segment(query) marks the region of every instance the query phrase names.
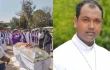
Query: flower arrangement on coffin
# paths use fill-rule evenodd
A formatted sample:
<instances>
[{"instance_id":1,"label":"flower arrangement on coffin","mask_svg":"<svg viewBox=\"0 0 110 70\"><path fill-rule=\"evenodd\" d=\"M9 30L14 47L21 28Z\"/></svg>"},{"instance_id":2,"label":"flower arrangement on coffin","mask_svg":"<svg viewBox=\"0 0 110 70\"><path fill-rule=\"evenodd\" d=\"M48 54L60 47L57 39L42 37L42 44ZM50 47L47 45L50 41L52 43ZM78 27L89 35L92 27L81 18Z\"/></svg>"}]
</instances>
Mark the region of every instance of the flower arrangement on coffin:
<instances>
[{"instance_id":1,"label":"flower arrangement on coffin","mask_svg":"<svg viewBox=\"0 0 110 70\"><path fill-rule=\"evenodd\" d=\"M23 43L17 43L16 45L19 49L23 50L27 47L33 48L33 44Z\"/></svg>"},{"instance_id":2,"label":"flower arrangement on coffin","mask_svg":"<svg viewBox=\"0 0 110 70\"><path fill-rule=\"evenodd\" d=\"M18 47L25 46L25 47L29 46L27 47L33 47L33 44L23 43L19 43L15 45Z\"/></svg>"}]
</instances>

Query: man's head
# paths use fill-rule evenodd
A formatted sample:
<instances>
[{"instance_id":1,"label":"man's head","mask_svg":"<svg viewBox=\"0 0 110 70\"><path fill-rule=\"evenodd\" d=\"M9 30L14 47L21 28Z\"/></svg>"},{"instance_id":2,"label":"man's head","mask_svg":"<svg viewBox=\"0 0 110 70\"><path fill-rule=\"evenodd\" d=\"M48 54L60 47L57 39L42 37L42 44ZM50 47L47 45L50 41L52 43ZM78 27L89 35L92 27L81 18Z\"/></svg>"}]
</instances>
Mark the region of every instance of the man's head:
<instances>
[{"instance_id":1,"label":"man's head","mask_svg":"<svg viewBox=\"0 0 110 70\"><path fill-rule=\"evenodd\" d=\"M91 0L87 0L83 1L78 4L77 3L76 10L76 17L78 18L80 14L81 8L82 10L83 5L88 4L89 4L90 7L93 8L96 6L99 8L102 14L102 19L103 17L103 10L101 6L97 1Z\"/></svg>"},{"instance_id":2,"label":"man's head","mask_svg":"<svg viewBox=\"0 0 110 70\"><path fill-rule=\"evenodd\" d=\"M78 5L77 3L76 12L76 17L74 19L74 26L76 29L78 37L84 42L86 43L91 42L93 43L95 38L99 35L102 27L103 12L103 10L99 3L93 0L87 0L89 1L84 1L79 3Z\"/></svg>"}]
</instances>

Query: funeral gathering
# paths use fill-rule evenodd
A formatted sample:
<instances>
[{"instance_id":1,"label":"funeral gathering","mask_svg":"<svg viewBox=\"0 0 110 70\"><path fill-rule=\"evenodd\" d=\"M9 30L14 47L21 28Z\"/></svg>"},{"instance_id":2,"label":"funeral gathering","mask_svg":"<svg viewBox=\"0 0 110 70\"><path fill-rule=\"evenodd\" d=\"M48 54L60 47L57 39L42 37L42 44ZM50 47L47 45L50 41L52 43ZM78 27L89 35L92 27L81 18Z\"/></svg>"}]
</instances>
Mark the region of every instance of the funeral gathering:
<instances>
[{"instance_id":1,"label":"funeral gathering","mask_svg":"<svg viewBox=\"0 0 110 70\"><path fill-rule=\"evenodd\" d=\"M53 29L53 24L52 11L53 1L51 0L46 1L44 0L39 1L37 0L20 0L16 1L14 0L7 2L7 0L1 0L0 3L0 15L2 15L0 18L0 70L52 70L53 66ZM8 8L8 13L7 11Z\"/></svg>"},{"instance_id":2,"label":"funeral gathering","mask_svg":"<svg viewBox=\"0 0 110 70\"><path fill-rule=\"evenodd\" d=\"M21 30L15 29L11 31L7 30L5 30L5 29L1 27L0 30L0 45L3 52L4 50L4 55L7 51L8 53L7 46L10 45L10 49L11 48L15 48L14 47L15 44L21 42L20 44L22 45L23 44L27 44L23 46L22 50L24 50L24 47L26 50L25 46L29 44L30 46L34 46L39 48L45 51L49 54L51 53L52 49L52 37L48 30L44 30L40 31L39 29L26 30L22 30L21 28ZM16 49L15 53L14 52L14 49L13 49L13 53L14 53L16 56L16 51L17 51ZM9 61L8 59L7 64ZM31 51L30 53L32 53Z\"/></svg>"},{"instance_id":3,"label":"funeral gathering","mask_svg":"<svg viewBox=\"0 0 110 70\"><path fill-rule=\"evenodd\" d=\"M0 0L0 70L110 70L110 18L110 7L109 0Z\"/></svg>"},{"instance_id":4,"label":"funeral gathering","mask_svg":"<svg viewBox=\"0 0 110 70\"><path fill-rule=\"evenodd\" d=\"M15 29L11 31L7 30L6 30L1 27L0 30L0 44L3 48L3 49L6 53L7 49L7 45L12 45L12 46L19 42L28 43L28 44L32 44L33 46L38 45L39 48L41 49L45 49L45 52L46 50L49 55L51 50L52 46L51 48L52 44L52 37L48 30L45 30L39 31L39 29L25 30L19 30ZM50 47L45 47L48 45Z\"/></svg>"}]
</instances>

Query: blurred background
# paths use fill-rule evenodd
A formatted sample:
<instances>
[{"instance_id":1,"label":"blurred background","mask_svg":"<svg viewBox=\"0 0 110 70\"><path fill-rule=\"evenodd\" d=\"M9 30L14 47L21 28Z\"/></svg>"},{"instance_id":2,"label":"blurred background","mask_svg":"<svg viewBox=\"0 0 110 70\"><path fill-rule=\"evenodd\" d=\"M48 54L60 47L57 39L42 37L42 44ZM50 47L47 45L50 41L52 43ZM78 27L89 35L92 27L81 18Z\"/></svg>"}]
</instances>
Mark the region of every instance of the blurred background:
<instances>
[{"instance_id":1,"label":"blurred background","mask_svg":"<svg viewBox=\"0 0 110 70\"><path fill-rule=\"evenodd\" d=\"M75 10L76 4L80 2L81 1L83 0L54 0L53 6L54 14L53 12L53 17L54 21L53 22L54 28L53 32L54 30L54 49L68 40L70 40L72 37L76 32L76 31L73 25L73 21L75 14ZM102 5L104 14L103 15L103 25L101 34L97 37L96 42L97 44L107 49L108 50L110 50L110 16L109 12L110 14L110 8L109 10L110 6L110 0L105 0L107 1L103 0L96 0Z\"/></svg>"}]
</instances>

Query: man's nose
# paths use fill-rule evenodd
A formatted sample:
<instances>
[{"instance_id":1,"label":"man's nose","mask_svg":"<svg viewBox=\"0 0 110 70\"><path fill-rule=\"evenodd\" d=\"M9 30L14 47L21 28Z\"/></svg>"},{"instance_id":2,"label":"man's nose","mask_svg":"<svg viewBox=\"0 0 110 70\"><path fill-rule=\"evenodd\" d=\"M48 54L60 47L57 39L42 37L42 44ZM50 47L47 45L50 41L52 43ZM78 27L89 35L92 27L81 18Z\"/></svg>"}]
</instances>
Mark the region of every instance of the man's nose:
<instances>
[{"instance_id":1,"label":"man's nose","mask_svg":"<svg viewBox=\"0 0 110 70\"><path fill-rule=\"evenodd\" d=\"M89 24L89 29L93 30L95 27L94 22L92 20Z\"/></svg>"}]
</instances>

